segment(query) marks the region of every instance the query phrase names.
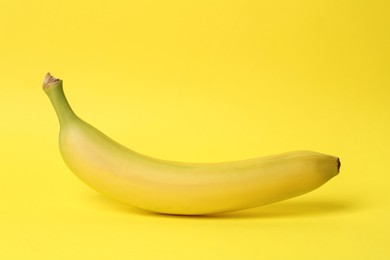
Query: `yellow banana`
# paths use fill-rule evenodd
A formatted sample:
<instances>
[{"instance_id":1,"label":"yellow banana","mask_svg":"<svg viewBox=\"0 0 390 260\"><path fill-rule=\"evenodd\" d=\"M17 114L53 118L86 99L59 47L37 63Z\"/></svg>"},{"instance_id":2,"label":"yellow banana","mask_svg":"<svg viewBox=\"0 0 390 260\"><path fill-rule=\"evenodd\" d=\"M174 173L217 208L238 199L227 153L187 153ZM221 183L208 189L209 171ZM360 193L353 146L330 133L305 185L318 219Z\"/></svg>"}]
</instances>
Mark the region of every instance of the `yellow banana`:
<instances>
[{"instance_id":1,"label":"yellow banana","mask_svg":"<svg viewBox=\"0 0 390 260\"><path fill-rule=\"evenodd\" d=\"M60 125L59 147L63 158L70 169L83 181L92 188L116 200L135 207L159 213L187 215L199 215L235 211L259 206L291 198L311 191L319 187L339 173L340 162L337 157L309 151L298 151L259 158L237 161L218 163L187 163L162 160L146 156L129 149L116 142L89 124L79 118L72 110L63 91L62 81L53 77L48 73L43 82L43 88L50 99L59 119Z\"/></svg>"}]
</instances>

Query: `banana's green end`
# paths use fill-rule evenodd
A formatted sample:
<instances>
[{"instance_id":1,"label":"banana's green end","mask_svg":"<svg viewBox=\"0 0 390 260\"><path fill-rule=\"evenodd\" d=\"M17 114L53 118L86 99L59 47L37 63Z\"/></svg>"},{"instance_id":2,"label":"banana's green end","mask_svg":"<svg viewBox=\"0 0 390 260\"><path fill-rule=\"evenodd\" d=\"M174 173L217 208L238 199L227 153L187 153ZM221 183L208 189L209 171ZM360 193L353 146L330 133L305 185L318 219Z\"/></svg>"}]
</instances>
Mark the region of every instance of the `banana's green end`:
<instances>
[{"instance_id":1,"label":"banana's green end","mask_svg":"<svg viewBox=\"0 0 390 260\"><path fill-rule=\"evenodd\" d=\"M77 118L76 114L73 111L69 104L63 91L62 80L54 77L49 73L47 73L42 83L43 90L48 96L55 110L59 120L60 124L63 125Z\"/></svg>"}]
</instances>

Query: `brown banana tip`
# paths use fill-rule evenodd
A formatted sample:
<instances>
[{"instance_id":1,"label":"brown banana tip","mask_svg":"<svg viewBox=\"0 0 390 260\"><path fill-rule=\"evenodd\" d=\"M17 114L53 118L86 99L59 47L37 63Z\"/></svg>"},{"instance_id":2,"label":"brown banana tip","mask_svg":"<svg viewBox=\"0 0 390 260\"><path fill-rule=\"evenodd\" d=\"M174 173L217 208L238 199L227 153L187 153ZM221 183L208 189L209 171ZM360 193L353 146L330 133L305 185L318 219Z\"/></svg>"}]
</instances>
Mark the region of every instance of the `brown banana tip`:
<instances>
[{"instance_id":1,"label":"brown banana tip","mask_svg":"<svg viewBox=\"0 0 390 260\"><path fill-rule=\"evenodd\" d=\"M338 172L340 170L341 164L340 160L341 159L337 158L337 164Z\"/></svg>"},{"instance_id":2,"label":"brown banana tip","mask_svg":"<svg viewBox=\"0 0 390 260\"><path fill-rule=\"evenodd\" d=\"M61 81L60 79L54 77L48 72L45 76L43 81L42 84L43 88L47 88Z\"/></svg>"}]
</instances>

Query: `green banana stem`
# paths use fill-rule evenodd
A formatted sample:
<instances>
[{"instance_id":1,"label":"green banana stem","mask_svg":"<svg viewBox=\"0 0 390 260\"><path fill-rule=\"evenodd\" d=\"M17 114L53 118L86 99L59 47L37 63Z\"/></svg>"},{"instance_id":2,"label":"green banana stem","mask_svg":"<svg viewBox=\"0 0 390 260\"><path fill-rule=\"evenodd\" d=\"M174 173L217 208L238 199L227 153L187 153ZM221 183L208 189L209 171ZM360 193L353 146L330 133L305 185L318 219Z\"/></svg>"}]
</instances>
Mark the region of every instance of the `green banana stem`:
<instances>
[{"instance_id":1,"label":"green banana stem","mask_svg":"<svg viewBox=\"0 0 390 260\"><path fill-rule=\"evenodd\" d=\"M61 127L72 121L78 118L76 114L73 111L68 102L64 93L62 84L62 80L55 78L49 73L47 73L42 85L43 89L48 96L55 110L59 120Z\"/></svg>"}]
</instances>

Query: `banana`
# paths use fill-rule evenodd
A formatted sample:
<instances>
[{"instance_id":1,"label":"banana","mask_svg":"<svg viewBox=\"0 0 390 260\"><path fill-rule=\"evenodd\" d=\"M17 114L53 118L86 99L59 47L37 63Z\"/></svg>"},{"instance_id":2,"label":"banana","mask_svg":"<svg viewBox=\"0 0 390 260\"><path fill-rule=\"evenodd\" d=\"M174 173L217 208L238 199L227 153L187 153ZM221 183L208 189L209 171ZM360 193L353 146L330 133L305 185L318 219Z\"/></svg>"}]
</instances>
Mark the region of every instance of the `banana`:
<instances>
[{"instance_id":1,"label":"banana","mask_svg":"<svg viewBox=\"0 0 390 260\"><path fill-rule=\"evenodd\" d=\"M48 96L56 112L60 123L59 146L63 159L72 172L90 187L111 198L134 207L159 213L185 215L199 215L228 212L251 208L284 200L304 194L318 188L339 173L340 161L337 157L310 151L296 151L259 158L219 163L188 163L162 160L144 155L129 149L113 140L77 116L73 111L64 95L62 80L55 78L48 73L43 82L43 89Z\"/></svg>"}]
</instances>

